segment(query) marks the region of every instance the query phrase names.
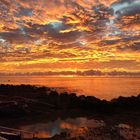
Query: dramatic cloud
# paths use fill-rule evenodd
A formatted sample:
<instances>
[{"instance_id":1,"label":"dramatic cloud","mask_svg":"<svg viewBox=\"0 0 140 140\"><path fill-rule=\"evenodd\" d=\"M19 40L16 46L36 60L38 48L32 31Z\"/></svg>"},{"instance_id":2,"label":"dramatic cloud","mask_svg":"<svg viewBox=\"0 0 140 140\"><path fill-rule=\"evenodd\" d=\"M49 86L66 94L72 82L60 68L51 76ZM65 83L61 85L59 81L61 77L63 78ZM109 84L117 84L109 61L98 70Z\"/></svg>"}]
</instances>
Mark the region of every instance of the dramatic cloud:
<instances>
[{"instance_id":1,"label":"dramatic cloud","mask_svg":"<svg viewBox=\"0 0 140 140\"><path fill-rule=\"evenodd\" d=\"M0 72L33 72L42 71L44 72L49 70L54 71L68 70L97 69L119 69L117 70L123 69L127 71L140 71L140 0L29 0L0 0L0 14L1 18L0 23Z\"/></svg>"}]
</instances>

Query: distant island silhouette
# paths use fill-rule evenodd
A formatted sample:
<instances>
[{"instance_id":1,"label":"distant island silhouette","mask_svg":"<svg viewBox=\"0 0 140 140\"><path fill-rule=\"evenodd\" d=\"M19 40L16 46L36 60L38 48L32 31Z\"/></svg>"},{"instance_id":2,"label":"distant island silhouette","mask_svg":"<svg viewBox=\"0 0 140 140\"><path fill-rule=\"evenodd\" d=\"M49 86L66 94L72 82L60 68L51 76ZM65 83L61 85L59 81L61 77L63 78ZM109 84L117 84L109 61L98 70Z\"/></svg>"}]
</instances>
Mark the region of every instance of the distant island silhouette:
<instances>
[{"instance_id":1,"label":"distant island silhouette","mask_svg":"<svg viewBox=\"0 0 140 140\"><path fill-rule=\"evenodd\" d=\"M27 75L34 76L44 75L47 76L70 76L68 75L75 76L136 76L136 77L140 76L140 72L138 71L134 72L128 71L122 71L124 70L120 71L115 70L109 71L105 71L90 69L92 70L79 71L81 70L75 71L55 71L39 72L28 72L22 73L18 72L14 73L0 73L0 76L29 76Z\"/></svg>"}]
</instances>

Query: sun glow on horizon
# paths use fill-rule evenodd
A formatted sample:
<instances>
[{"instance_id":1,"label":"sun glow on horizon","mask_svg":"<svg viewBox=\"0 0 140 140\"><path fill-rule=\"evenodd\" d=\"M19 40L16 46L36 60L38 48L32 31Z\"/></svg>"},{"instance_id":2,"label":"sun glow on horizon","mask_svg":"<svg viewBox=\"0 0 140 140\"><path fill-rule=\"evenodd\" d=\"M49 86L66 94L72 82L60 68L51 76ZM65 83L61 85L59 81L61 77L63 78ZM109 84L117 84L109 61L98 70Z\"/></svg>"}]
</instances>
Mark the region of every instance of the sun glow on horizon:
<instances>
[{"instance_id":1,"label":"sun glow on horizon","mask_svg":"<svg viewBox=\"0 0 140 140\"><path fill-rule=\"evenodd\" d=\"M16 0L12 3L8 0L5 2L0 0L0 12L1 16L0 29L0 73L26 73L56 71L71 71L75 70L79 71L88 70L100 70L102 73L106 68L109 72L115 70L119 72L120 70L130 72L140 72L140 28L139 24L140 14L140 2L136 0L125 1L113 0L108 1L102 0L98 1L94 0L89 0L85 2L84 0L75 0L71 1L63 0L56 0L57 2L45 0L36 0L24 1Z\"/></svg>"}]
</instances>

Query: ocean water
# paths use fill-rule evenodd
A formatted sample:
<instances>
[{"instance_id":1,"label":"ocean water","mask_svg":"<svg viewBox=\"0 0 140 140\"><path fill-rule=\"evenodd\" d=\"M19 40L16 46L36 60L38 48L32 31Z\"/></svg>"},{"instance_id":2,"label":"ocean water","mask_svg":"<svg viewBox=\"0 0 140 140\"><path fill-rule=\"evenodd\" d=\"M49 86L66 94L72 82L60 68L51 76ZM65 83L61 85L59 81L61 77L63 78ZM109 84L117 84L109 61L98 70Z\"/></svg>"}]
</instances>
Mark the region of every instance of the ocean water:
<instances>
[{"instance_id":1,"label":"ocean water","mask_svg":"<svg viewBox=\"0 0 140 140\"><path fill-rule=\"evenodd\" d=\"M140 77L59 77L37 76L1 76L0 79L0 84L12 84L16 85L25 84L37 85L46 86L54 88L60 92L67 91L71 92L75 92L78 95L85 95L94 96L101 99L111 100L112 98L116 98L120 96L126 96L124 97L131 96L135 96L139 94L140 94Z\"/></svg>"}]
</instances>

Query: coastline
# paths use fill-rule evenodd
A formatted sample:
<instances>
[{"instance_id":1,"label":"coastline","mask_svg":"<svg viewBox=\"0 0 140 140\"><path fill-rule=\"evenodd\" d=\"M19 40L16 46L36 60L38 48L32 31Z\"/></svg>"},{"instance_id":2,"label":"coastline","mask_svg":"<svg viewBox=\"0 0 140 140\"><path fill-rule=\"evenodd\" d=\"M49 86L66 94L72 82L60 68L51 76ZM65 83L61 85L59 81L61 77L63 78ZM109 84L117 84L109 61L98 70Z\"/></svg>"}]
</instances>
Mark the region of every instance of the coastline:
<instances>
[{"instance_id":1,"label":"coastline","mask_svg":"<svg viewBox=\"0 0 140 140\"><path fill-rule=\"evenodd\" d=\"M58 77L38 76L30 76L32 77L26 76L19 76L21 77L13 76L8 76L6 77L0 77L0 84L14 84L12 85L28 84L38 86L45 86L57 89L59 90L60 88L60 92L74 92L78 95L84 95L82 94L89 96L94 96L100 99L103 99L110 100L117 97L122 96L133 96L131 95L137 96L140 90L140 78L136 77L137 78L133 77Z\"/></svg>"},{"instance_id":2,"label":"coastline","mask_svg":"<svg viewBox=\"0 0 140 140\"><path fill-rule=\"evenodd\" d=\"M69 93L65 92L60 94L58 92L47 87L43 87L39 86L39 87L28 85L0 85L0 105L1 103L0 110L0 125L5 126L12 127L10 122L17 122L14 127L18 127L20 125L33 124L38 122L55 120L59 118L65 119L68 118L77 118L82 117L99 120L103 120L107 125L107 126L112 125L123 123L130 124L134 127L140 128L140 119L139 121L140 115L140 95L136 96L126 97L119 97L110 101L102 100L92 96L85 96L83 95L77 96L76 93ZM46 119L46 116L50 116Z\"/></svg>"}]
</instances>

